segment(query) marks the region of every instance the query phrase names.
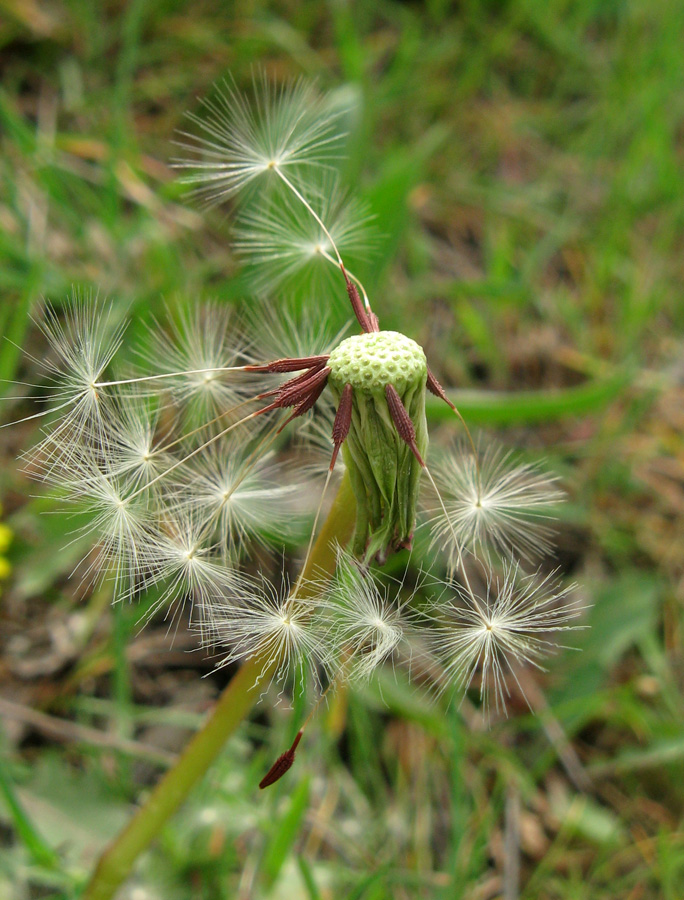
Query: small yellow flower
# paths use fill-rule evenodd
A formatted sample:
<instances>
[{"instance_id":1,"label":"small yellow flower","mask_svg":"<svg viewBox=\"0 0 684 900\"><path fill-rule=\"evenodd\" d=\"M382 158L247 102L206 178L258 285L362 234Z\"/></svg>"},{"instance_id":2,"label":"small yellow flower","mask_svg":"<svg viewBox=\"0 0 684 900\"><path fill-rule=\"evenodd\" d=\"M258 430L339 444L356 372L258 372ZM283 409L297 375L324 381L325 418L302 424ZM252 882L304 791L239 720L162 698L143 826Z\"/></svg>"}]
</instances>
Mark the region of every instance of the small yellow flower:
<instances>
[{"instance_id":1,"label":"small yellow flower","mask_svg":"<svg viewBox=\"0 0 684 900\"><path fill-rule=\"evenodd\" d=\"M4 554L10 546L12 539L12 530L6 525L0 523L0 554ZM8 577L11 571L11 565L9 561L2 556L0 556L0 580ZM0 515L2 512L2 508L0 505Z\"/></svg>"}]
</instances>

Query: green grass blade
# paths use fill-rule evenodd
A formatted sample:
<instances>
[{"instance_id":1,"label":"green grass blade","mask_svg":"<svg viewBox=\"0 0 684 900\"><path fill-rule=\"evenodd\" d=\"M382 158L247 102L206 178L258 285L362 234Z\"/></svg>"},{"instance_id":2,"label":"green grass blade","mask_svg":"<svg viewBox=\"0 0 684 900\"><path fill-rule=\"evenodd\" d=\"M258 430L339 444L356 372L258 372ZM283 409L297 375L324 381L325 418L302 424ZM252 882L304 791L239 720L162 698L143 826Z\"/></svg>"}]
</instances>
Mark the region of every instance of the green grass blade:
<instances>
[{"instance_id":1,"label":"green grass blade","mask_svg":"<svg viewBox=\"0 0 684 900\"><path fill-rule=\"evenodd\" d=\"M579 386L565 389L518 392L451 390L447 394L468 423L496 426L530 424L561 419L572 416L583 416L600 410L619 396L632 380L632 373L622 372L610 378L591 381ZM432 422L444 421L455 415L444 402L436 397L429 395L427 399L427 417Z\"/></svg>"},{"instance_id":2,"label":"green grass blade","mask_svg":"<svg viewBox=\"0 0 684 900\"><path fill-rule=\"evenodd\" d=\"M0 792L4 798L18 836L35 862L40 865L49 868L56 866L58 862L58 856L46 843L33 823L26 813L14 790L13 786L7 775L6 767L3 763L0 767Z\"/></svg>"},{"instance_id":3,"label":"green grass blade","mask_svg":"<svg viewBox=\"0 0 684 900\"><path fill-rule=\"evenodd\" d=\"M297 857L297 861L301 876L308 894L309 900L322 900L321 895L316 885L311 867L304 857L300 855Z\"/></svg>"},{"instance_id":4,"label":"green grass blade","mask_svg":"<svg viewBox=\"0 0 684 900\"><path fill-rule=\"evenodd\" d=\"M275 824L274 831L264 856L263 863L263 876L268 887L272 886L275 882L299 833L302 822L308 808L309 796L309 779L305 778L297 786L292 795L289 809L281 820Z\"/></svg>"}]
</instances>

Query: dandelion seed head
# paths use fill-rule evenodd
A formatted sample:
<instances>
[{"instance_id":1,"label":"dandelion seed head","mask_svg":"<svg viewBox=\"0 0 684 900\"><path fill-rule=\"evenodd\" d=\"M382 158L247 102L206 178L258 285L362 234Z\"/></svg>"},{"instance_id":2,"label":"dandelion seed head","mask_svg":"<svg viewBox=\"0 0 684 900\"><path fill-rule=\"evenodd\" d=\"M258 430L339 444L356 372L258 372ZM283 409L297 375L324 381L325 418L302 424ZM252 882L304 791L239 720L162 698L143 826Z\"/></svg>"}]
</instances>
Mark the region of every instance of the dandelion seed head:
<instances>
[{"instance_id":1,"label":"dandelion seed head","mask_svg":"<svg viewBox=\"0 0 684 900\"><path fill-rule=\"evenodd\" d=\"M479 678L482 702L505 708L508 678L524 663L537 667L555 644L551 633L572 628L576 612L568 593L549 578L525 576L509 555L529 558L549 548L548 506L562 498L553 478L491 447L479 459L464 449L448 453L433 476L425 463L428 446L425 398L428 389L449 401L429 371L423 348L402 333L381 330L364 287L348 264L348 255L362 255L370 245L367 209L344 195L329 169L340 148L343 111L302 80L280 87L257 75L252 103L228 82L204 105L203 116L190 116L198 135L184 135L179 145L193 157L175 162L200 198L210 204L241 194L235 249L244 256L259 296L279 289L292 298L290 306L261 299L251 304L248 320L252 341L225 305L188 306L151 331L138 373L114 381L112 373L123 335L110 306L77 293L63 310L46 309L42 330L52 349L44 371L54 387L44 437L27 457L34 471L90 517L72 538L93 537L99 548L88 559L88 575L104 569L114 576L118 600L150 591L148 617L162 612L172 627L185 607L204 646L223 647L219 666L255 659L261 667L260 680L326 679L369 678L382 665L412 655L419 622L421 644L431 643L446 677L463 689ZM300 422L299 437L307 433L326 446L326 489L340 450L357 506L350 552L339 550L334 578L324 585L301 578L291 591L285 577L277 587L262 573L248 576L240 566L249 548L289 537L305 493L275 461L284 411ZM412 608L415 592L383 582L365 564L412 545L419 485L426 477L440 494L439 509L431 509L432 547L447 547L453 576L458 568L463 586L437 584L441 594L422 615ZM464 545L489 560L489 549L504 557L502 575L489 574L483 596L474 593L462 562ZM347 337L330 329L337 311L321 312L319 297L346 295L363 333ZM335 291L312 290L316 278L337 278ZM316 552L312 533L303 572L309 574ZM308 292L319 306L312 316L299 301Z\"/></svg>"},{"instance_id":2,"label":"dandelion seed head","mask_svg":"<svg viewBox=\"0 0 684 900\"><path fill-rule=\"evenodd\" d=\"M400 394L418 385L424 388L427 368L424 350L415 341L397 332L389 331L381 331L372 333L351 336L340 343L332 352L328 364L331 369L331 380L339 389L349 382L357 392L376 393L383 390L386 384L392 384Z\"/></svg>"}]
</instances>

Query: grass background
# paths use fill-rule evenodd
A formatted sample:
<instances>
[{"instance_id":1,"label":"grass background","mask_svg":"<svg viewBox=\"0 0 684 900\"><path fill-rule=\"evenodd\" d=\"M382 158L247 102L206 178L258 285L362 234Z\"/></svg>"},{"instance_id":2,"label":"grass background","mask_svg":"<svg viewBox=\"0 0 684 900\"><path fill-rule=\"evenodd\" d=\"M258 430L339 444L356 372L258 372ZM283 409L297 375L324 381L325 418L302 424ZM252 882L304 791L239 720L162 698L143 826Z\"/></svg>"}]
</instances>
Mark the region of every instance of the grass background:
<instances>
[{"instance_id":1,"label":"grass background","mask_svg":"<svg viewBox=\"0 0 684 900\"><path fill-rule=\"evenodd\" d=\"M5 0L0 5L0 326L0 378L21 380L32 373L20 349L41 353L29 316L44 295L59 305L75 284L100 288L138 326L171 298L243 303L248 289L230 249L230 222L223 212L201 214L188 203L169 166L174 132L216 81L230 72L244 85L256 63L276 78L302 74L353 98L345 177L376 213L380 238L363 275L384 325L419 339L468 421L533 455L544 453L570 492L559 529L558 561L592 605L577 653L564 653L529 684L539 716L514 701L510 717L486 731L469 726L469 705L424 704L399 677L339 697L310 733L288 778L261 796L254 785L288 741L302 709L263 703L146 857L122 898L473 898L681 900L684 895L684 727L682 625L684 538L683 286L684 5L667 2L441 2L218 2ZM95 858L178 750L228 678L192 649L193 636L180 632L172 646L163 622L138 631L139 608L110 607L107 585L87 597L68 576L84 548L65 545L65 522L16 470L14 458L32 435L29 424L1 432L3 509L14 538L6 554L12 569L3 585L0 675L0 896L75 898ZM453 429L436 404L430 414L440 435Z\"/></svg>"}]
</instances>

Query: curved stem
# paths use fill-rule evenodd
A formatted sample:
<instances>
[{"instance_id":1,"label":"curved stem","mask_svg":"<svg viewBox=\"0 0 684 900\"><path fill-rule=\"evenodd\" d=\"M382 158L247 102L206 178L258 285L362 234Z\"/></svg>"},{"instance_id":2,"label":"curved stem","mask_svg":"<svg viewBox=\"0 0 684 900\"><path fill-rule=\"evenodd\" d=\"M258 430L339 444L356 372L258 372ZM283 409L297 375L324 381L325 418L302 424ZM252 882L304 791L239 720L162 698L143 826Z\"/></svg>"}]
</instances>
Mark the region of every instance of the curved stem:
<instances>
[{"instance_id":1,"label":"curved stem","mask_svg":"<svg viewBox=\"0 0 684 900\"><path fill-rule=\"evenodd\" d=\"M177 763L164 775L145 804L102 854L83 896L84 900L109 900L130 873L137 858L152 842L165 824L178 809L218 755L227 739L238 727L262 692L264 679L270 674L263 670L263 660L254 657L243 664L221 695L204 725L189 742ZM353 530L355 515L355 503L349 480L346 474L333 505L304 568L299 596L306 598L308 579L320 581L322 575L333 576L336 563L335 544L347 544Z\"/></svg>"}]
</instances>

